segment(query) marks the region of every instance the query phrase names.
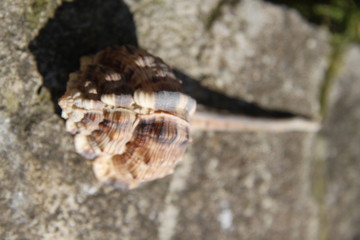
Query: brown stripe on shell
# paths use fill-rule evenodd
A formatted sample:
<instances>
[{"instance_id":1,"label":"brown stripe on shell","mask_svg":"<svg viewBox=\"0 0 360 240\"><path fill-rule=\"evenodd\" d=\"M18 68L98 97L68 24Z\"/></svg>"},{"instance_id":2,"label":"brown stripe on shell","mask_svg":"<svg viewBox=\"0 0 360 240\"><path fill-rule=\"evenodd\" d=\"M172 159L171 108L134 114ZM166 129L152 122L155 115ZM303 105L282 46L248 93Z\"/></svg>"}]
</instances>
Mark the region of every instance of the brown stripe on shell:
<instances>
[{"instance_id":1,"label":"brown stripe on shell","mask_svg":"<svg viewBox=\"0 0 360 240\"><path fill-rule=\"evenodd\" d=\"M103 112L87 112L84 116L80 123L87 124L98 124L98 123L103 121L104 117L105 116L101 113Z\"/></svg>"},{"instance_id":2,"label":"brown stripe on shell","mask_svg":"<svg viewBox=\"0 0 360 240\"><path fill-rule=\"evenodd\" d=\"M108 48L99 53L95 57L95 62L112 68L127 77L127 84L134 90L139 89L143 89L147 91L156 91L164 89L167 90L182 91L180 82L174 75L169 67L159 58L151 55L144 50L136 48L132 46L124 46L126 47ZM171 84L167 84L158 85L160 89L151 84L154 83L153 77L163 76L164 80L161 82L171 82ZM156 82L160 80L157 79Z\"/></svg>"},{"instance_id":3,"label":"brown stripe on shell","mask_svg":"<svg viewBox=\"0 0 360 240\"><path fill-rule=\"evenodd\" d=\"M104 154L119 154L123 152L125 144L129 141L132 136L134 123L136 119L135 114L127 110L123 110L121 111L104 111L104 119L98 126L99 129L93 132L92 131L93 141L97 144Z\"/></svg>"},{"instance_id":4,"label":"brown stripe on shell","mask_svg":"<svg viewBox=\"0 0 360 240\"><path fill-rule=\"evenodd\" d=\"M133 112L122 110L124 111L114 111L110 112L108 111L104 112L104 121L102 121L99 125L99 129L107 133L111 140L116 140L114 139L120 140L124 139L128 140L133 132L133 128L135 124L136 117L134 113Z\"/></svg>"},{"instance_id":5,"label":"brown stripe on shell","mask_svg":"<svg viewBox=\"0 0 360 240\"><path fill-rule=\"evenodd\" d=\"M165 77L155 75L159 72L165 72L161 69L153 68L145 68L134 72L134 73L129 80L129 84L133 87L134 90L139 89L143 90L144 91L150 92L162 90L177 91L182 91L181 85L179 81L175 77L163 76Z\"/></svg>"},{"instance_id":6,"label":"brown stripe on shell","mask_svg":"<svg viewBox=\"0 0 360 240\"><path fill-rule=\"evenodd\" d=\"M93 131L99 128L99 123L103 121L104 117L102 113L103 112L87 112L89 113L85 113L83 118L78 122L76 124L77 128L83 133L85 134L89 134Z\"/></svg>"}]
</instances>

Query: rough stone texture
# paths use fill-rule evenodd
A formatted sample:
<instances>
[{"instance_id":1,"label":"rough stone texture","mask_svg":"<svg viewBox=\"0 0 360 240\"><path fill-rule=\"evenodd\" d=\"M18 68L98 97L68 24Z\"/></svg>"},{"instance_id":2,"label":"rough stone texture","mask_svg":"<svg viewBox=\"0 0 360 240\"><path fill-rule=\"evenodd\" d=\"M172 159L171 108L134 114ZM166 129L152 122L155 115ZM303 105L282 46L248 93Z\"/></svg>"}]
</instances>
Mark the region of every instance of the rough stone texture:
<instances>
[{"instance_id":1,"label":"rough stone texture","mask_svg":"<svg viewBox=\"0 0 360 240\"><path fill-rule=\"evenodd\" d=\"M304 134L268 134L260 133L256 134L244 133L204 133L195 135L194 143L190 152L192 161L192 169L201 169L200 171L192 170L188 177L187 186L181 198L173 204L183 210L179 210L178 223L175 230L175 239L310 239L316 239L317 224L316 219L316 209L309 195L308 173L309 161L309 152L312 136ZM189 164L189 159L185 160L184 164Z\"/></svg>"},{"instance_id":2,"label":"rough stone texture","mask_svg":"<svg viewBox=\"0 0 360 240\"><path fill-rule=\"evenodd\" d=\"M68 73L77 69L79 56L93 53L107 45L130 43L142 45L153 53L162 57L184 75L188 75L221 93L255 102L264 107L312 116L317 116L319 83L325 70L328 51L326 34L321 30L305 22L294 11L258 1L243 1L229 5L219 1L132 1L104 0L64 2L39 0L27 1L4 0L0 13L1 53L0 93L0 239L245 239L317 239L320 211L310 192L311 147L316 139L311 134L297 133L274 134L270 133L194 133L192 146L173 176L147 184L133 191L122 191L96 184L90 164L75 154L72 137L65 132L64 122L54 111L54 103L64 91ZM349 218L336 209L329 212L328 221L333 231L338 231L339 236L355 236L359 213L354 201L360 197L356 191L356 172L347 164L347 180L343 181L337 169L336 155L329 156L331 178L327 205L330 210L342 199L342 209L353 217ZM341 96L333 109L342 109L350 119L358 119L359 115L352 107L357 105L351 100L342 103ZM332 139L329 144L336 153L348 146L336 139L338 131L327 135ZM334 114L329 121L350 131L346 123L341 123L340 114ZM345 161L356 161L356 136L350 148L355 152ZM345 89L351 82L344 74L342 83L334 88ZM340 231L335 223L338 219L344 220Z\"/></svg>"},{"instance_id":3,"label":"rough stone texture","mask_svg":"<svg viewBox=\"0 0 360 240\"><path fill-rule=\"evenodd\" d=\"M315 28L304 22L297 12L255 0L244 0L237 3L224 5L219 1L200 0L196 1L182 1L174 6L174 1L161 1L161 8L151 0L146 0L141 2L127 1L134 13L140 45L161 56L164 60L180 70L201 81L203 85L222 92L226 92L228 95L256 103L265 108L281 110L314 117L318 116L319 108L318 99L319 87L327 67L327 57L329 51L326 32L318 28Z\"/></svg>"},{"instance_id":4,"label":"rough stone texture","mask_svg":"<svg viewBox=\"0 0 360 240\"><path fill-rule=\"evenodd\" d=\"M360 58L360 46L351 46L346 53L342 72L336 80L331 96L332 105L331 105L328 118L322 135L326 140L325 162L326 170L326 197L323 202L325 211L324 222L324 234L331 240L339 239L348 240L360 239L360 213L359 209L360 197L360 151L359 147L360 139L360 74L359 66Z\"/></svg>"},{"instance_id":5,"label":"rough stone texture","mask_svg":"<svg viewBox=\"0 0 360 240\"><path fill-rule=\"evenodd\" d=\"M0 8L0 23L1 33L0 50L1 68L0 72L1 76L0 87L0 109L12 113L17 112L20 108L20 106L36 101L36 97L33 93L41 84L40 75L31 68L32 57L26 49L28 42L32 37L30 32L24 24L22 20L26 12L26 8L21 0L9 1L6 0L2 2L2 8Z\"/></svg>"}]
</instances>

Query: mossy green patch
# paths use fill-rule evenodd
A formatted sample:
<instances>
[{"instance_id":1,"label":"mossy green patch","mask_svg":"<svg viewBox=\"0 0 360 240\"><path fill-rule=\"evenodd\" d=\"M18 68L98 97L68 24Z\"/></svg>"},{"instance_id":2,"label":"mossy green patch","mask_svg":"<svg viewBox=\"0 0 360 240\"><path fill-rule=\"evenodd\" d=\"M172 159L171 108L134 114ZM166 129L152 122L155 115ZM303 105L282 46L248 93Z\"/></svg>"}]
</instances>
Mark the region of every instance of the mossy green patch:
<instances>
[{"instance_id":1,"label":"mossy green patch","mask_svg":"<svg viewBox=\"0 0 360 240\"><path fill-rule=\"evenodd\" d=\"M213 8L205 22L205 29L209 31L212 27L213 23L221 16L221 9L226 5L234 6L240 2L240 0L220 0L217 5Z\"/></svg>"},{"instance_id":2,"label":"mossy green patch","mask_svg":"<svg viewBox=\"0 0 360 240\"><path fill-rule=\"evenodd\" d=\"M53 104L50 91L46 87L42 86L41 86L38 91L37 94L37 98L34 99L33 106L36 106L36 109L40 112L46 112L53 111L50 109L52 109L51 107Z\"/></svg>"},{"instance_id":3,"label":"mossy green patch","mask_svg":"<svg viewBox=\"0 0 360 240\"><path fill-rule=\"evenodd\" d=\"M30 30L36 29L39 24L41 23L41 19L43 19L47 18L51 16L56 6L56 1L52 0L31 0L29 4L29 6L25 14L25 20L27 28L32 29Z\"/></svg>"},{"instance_id":4,"label":"mossy green patch","mask_svg":"<svg viewBox=\"0 0 360 240\"><path fill-rule=\"evenodd\" d=\"M2 96L4 105L8 111L8 112L13 113L17 112L20 106L19 98L15 95L11 93L7 92L4 92L5 96Z\"/></svg>"},{"instance_id":5,"label":"mossy green patch","mask_svg":"<svg viewBox=\"0 0 360 240\"><path fill-rule=\"evenodd\" d=\"M329 105L329 98L334 81L338 74L343 64L343 58L345 50L348 45L348 41L343 40L341 35L337 35L333 35L331 40L332 50L329 61L329 66L325 75L320 91L320 113L323 119L327 117Z\"/></svg>"},{"instance_id":6,"label":"mossy green patch","mask_svg":"<svg viewBox=\"0 0 360 240\"><path fill-rule=\"evenodd\" d=\"M38 92L38 98L39 102L45 103L49 103L50 105L51 101L51 95L50 91L46 88L45 87L41 87Z\"/></svg>"},{"instance_id":7,"label":"mossy green patch","mask_svg":"<svg viewBox=\"0 0 360 240\"><path fill-rule=\"evenodd\" d=\"M325 26L332 34L331 38L332 52L330 59L330 63L321 88L320 91L320 96L321 116L325 119L327 112L329 99L329 95L331 91L331 87L338 73L341 66L344 52L350 43L360 43L360 2L353 0L305 0L301 1L283 0L267 0L271 2L283 4L295 8L307 19L311 22Z\"/></svg>"},{"instance_id":8,"label":"mossy green patch","mask_svg":"<svg viewBox=\"0 0 360 240\"><path fill-rule=\"evenodd\" d=\"M334 1L334 5L321 5L317 7L317 11L326 17L326 18L329 23L329 29L333 30L331 42L333 48L330 60L330 64L320 92L321 115L325 118L327 115L329 100L329 96L334 80L337 76L342 65L344 53L350 43L360 43L360 7L351 0L345 1Z\"/></svg>"},{"instance_id":9,"label":"mossy green patch","mask_svg":"<svg viewBox=\"0 0 360 240\"><path fill-rule=\"evenodd\" d=\"M315 140L314 150L315 154L314 159L312 162L312 176L311 181L312 179L311 189L312 195L317 203L318 209L319 228L318 235L318 240L324 240L328 239L326 227L327 227L326 220L327 218L326 213L326 204L325 199L326 201L327 187L327 181L328 181L326 172L327 170L326 161L325 163L326 152L328 152L326 139L319 137Z\"/></svg>"}]
</instances>

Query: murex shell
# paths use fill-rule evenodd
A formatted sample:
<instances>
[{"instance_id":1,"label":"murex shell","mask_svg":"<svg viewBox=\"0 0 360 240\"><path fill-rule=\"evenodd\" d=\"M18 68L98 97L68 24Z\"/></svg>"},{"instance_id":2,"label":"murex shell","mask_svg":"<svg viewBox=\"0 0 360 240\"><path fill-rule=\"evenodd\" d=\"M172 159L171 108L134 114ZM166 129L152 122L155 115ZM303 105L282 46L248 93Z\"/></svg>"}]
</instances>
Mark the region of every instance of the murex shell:
<instances>
[{"instance_id":1,"label":"murex shell","mask_svg":"<svg viewBox=\"0 0 360 240\"><path fill-rule=\"evenodd\" d=\"M99 181L113 184L127 188L134 188L141 183L164 177L172 173L176 164L183 156L189 141L189 119L195 110L196 104L195 100L182 92L181 82L175 76L170 67L159 58L152 55L142 49L127 45L119 47L109 47L93 56L81 58L81 70L70 75L65 95L58 101L63 111L61 116L66 119L66 130L75 135L75 150L84 157L93 160L93 168L95 175Z\"/></svg>"}]
</instances>

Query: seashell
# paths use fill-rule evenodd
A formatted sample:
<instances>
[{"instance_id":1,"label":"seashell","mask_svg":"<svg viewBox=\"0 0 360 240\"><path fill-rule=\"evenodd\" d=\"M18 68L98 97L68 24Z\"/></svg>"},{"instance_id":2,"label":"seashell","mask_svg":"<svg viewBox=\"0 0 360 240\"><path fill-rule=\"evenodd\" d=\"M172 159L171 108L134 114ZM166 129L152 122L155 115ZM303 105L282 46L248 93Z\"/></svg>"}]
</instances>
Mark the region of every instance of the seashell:
<instances>
[{"instance_id":1,"label":"seashell","mask_svg":"<svg viewBox=\"0 0 360 240\"><path fill-rule=\"evenodd\" d=\"M142 49L127 45L126 46L106 48L95 55L81 58L80 71L71 74L67 86L67 90L64 96L60 98L59 103L62 109L62 117L66 119L66 130L75 135L75 150L84 157L92 160L93 168L96 177L100 182L113 184L126 188L135 188L141 183L164 177L172 173L176 165L182 158L189 142L189 120L195 111L196 103L194 99L183 93L180 80L176 78L170 67L159 58L152 55Z\"/></svg>"}]
</instances>

